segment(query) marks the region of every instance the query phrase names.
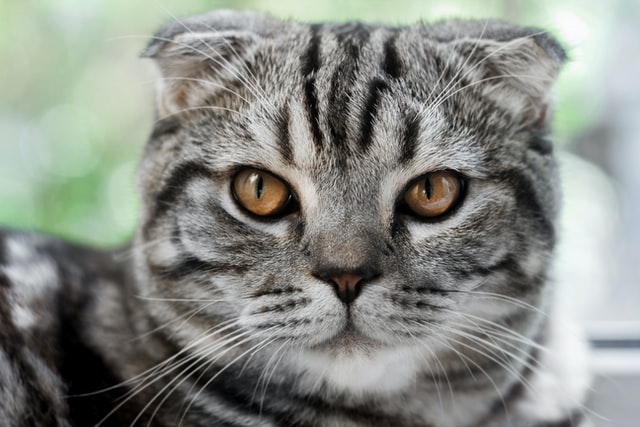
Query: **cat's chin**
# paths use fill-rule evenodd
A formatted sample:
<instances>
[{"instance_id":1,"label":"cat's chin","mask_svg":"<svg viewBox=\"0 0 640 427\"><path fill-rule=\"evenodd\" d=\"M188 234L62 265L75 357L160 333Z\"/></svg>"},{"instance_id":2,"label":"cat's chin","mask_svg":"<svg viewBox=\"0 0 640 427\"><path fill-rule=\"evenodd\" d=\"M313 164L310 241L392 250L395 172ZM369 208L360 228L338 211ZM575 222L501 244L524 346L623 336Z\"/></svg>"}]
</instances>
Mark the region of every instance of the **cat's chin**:
<instances>
[{"instance_id":1,"label":"cat's chin","mask_svg":"<svg viewBox=\"0 0 640 427\"><path fill-rule=\"evenodd\" d=\"M316 386L326 386L330 390L354 394L371 393L377 393L386 394L403 389L412 384L417 373L420 369L420 356L416 348L411 346L387 346L379 342L367 337L351 328L346 328L333 337L319 344L303 349L298 349L291 353L294 362L304 373L309 385Z\"/></svg>"}]
</instances>

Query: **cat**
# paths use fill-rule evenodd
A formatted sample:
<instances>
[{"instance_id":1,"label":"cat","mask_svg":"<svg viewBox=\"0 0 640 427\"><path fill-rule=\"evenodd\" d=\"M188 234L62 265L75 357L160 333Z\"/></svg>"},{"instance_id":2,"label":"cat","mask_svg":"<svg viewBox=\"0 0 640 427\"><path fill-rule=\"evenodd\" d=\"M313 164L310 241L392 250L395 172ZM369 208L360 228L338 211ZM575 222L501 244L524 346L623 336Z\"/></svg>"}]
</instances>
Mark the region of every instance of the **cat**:
<instances>
[{"instance_id":1,"label":"cat","mask_svg":"<svg viewBox=\"0 0 640 427\"><path fill-rule=\"evenodd\" d=\"M221 10L164 25L143 52L161 72L156 104L157 120L137 171L142 210L132 243L111 252L84 247L33 232L6 230L0 235L0 421L1 426L306 426L545 427L582 426L589 422L583 402L589 378L580 361L584 345L558 321L551 275L560 187L550 134L551 90L567 54L549 33L496 21L454 21L398 27L355 22L309 24L280 20L263 13Z\"/></svg>"}]
</instances>

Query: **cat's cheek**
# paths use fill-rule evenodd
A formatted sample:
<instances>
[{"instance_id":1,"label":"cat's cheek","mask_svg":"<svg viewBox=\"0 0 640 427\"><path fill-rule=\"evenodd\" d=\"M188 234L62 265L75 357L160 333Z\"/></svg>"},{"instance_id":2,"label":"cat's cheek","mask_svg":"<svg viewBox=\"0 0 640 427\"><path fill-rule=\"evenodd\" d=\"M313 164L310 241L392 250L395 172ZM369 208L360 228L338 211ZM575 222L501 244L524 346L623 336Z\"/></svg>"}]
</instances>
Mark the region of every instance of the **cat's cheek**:
<instances>
[{"instance_id":1,"label":"cat's cheek","mask_svg":"<svg viewBox=\"0 0 640 427\"><path fill-rule=\"evenodd\" d=\"M248 297L244 300L247 305L243 307L239 316L239 322L242 327L251 331L254 337L287 340L295 346L311 347L322 343L332 338L344 328L347 318L343 305L335 296L329 287L319 283L300 284L301 292L286 296L280 294L266 295L259 297Z\"/></svg>"}]
</instances>

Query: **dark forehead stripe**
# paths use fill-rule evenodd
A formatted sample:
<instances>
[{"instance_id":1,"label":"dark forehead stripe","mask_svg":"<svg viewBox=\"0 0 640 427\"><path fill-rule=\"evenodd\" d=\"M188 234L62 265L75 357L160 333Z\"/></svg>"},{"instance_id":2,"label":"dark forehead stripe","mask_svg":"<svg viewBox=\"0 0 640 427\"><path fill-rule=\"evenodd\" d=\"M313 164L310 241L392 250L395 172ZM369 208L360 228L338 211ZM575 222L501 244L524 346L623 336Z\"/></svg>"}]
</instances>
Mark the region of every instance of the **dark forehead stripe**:
<instances>
[{"instance_id":1,"label":"dark forehead stripe","mask_svg":"<svg viewBox=\"0 0 640 427\"><path fill-rule=\"evenodd\" d=\"M321 24L315 24L310 26L311 35L307 50L301 59L301 67L304 80L304 94L308 117L310 122L313 139L316 147L320 148L322 143L322 134L320 128L320 123L316 84L316 74L321 65L320 50L320 39L319 32L321 28Z\"/></svg>"},{"instance_id":2,"label":"dark forehead stripe","mask_svg":"<svg viewBox=\"0 0 640 427\"><path fill-rule=\"evenodd\" d=\"M346 114L347 104L349 98L346 93L348 90L348 85L346 81L348 75L352 74L350 65L343 63L338 66L338 70L334 73L331 80L328 105L329 107L326 113L328 123L332 147L343 145L347 138Z\"/></svg>"},{"instance_id":3,"label":"dark forehead stripe","mask_svg":"<svg viewBox=\"0 0 640 427\"><path fill-rule=\"evenodd\" d=\"M414 158L417 148L420 130L420 120L418 114L414 110L410 110L405 117L403 125L403 133L402 138L400 141L400 146L399 153L400 151L399 162L405 164Z\"/></svg>"},{"instance_id":4,"label":"dark forehead stripe","mask_svg":"<svg viewBox=\"0 0 640 427\"><path fill-rule=\"evenodd\" d=\"M359 144L362 149L366 149L371 143L373 128L373 123L377 115L381 96L384 91L388 89L388 84L380 78L377 78L369 83L369 95L364 105L364 108L362 112Z\"/></svg>"},{"instance_id":5,"label":"dark forehead stripe","mask_svg":"<svg viewBox=\"0 0 640 427\"><path fill-rule=\"evenodd\" d=\"M371 143L374 122L378 112L380 100L384 92L390 88L384 78L378 77L369 82L369 95L364 105L364 109L362 113L361 122L360 139L359 144L361 148L366 149ZM395 47L395 43L397 35L397 30L383 43L383 57L380 65L385 77L396 79L400 77L403 71L400 57ZM403 143L407 139L415 141L417 136L411 135L417 131L415 126L408 130L411 132L403 138Z\"/></svg>"},{"instance_id":6,"label":"dark forehead stripe","mask_svg":"<svg viewBox=\"0 0 640 427\"><path fill-rule=\"evenodd\" d=\"M392 78L396 79L400 77L403 73L403 65L397 50L395 46L397 35L397 30L388 38L384 44L384 55L382 64L382 68L384 72Z\"/></svg>"},{"instance_id":7,"label":"dark forehead stripe","mask_svg":"<svg viewBox=\"0 0 640 427\"><path fill-rule=\"evenodd\" d=\"M327 120L331 137L331 147L337 147L344 146L348 138L348 119L349 103L352 98L352 93L359 67L358 62L362 48L367 42L369 38L369 34L366 28L361 24L348 23L332 28L341 51L342 60L337 66L331 78L327 116Z\"/></svg>"},{"instance_id":8,"label":"dark forehead stripe","mask_svg":"<svg viewBox=\"0 0 640 427\"><path fill-rule=\"evenodd\" d=\"M337 66L331 79L327 116L332 146L344 146L348 138L348 130L349 104L352 99L353 88L356 83L357 76L359 69L359 59L362 50L369 40L370 36L370 29L360 23L348 23L332 28L342 53L343 60Z\"/></svg>"},{"instance_id":9,"label":"dark forehead stripe","mask_svg":"<svg viewBox=\"0 0 640 427\"><path fill-rule=\"evenodd\" d=\"M277 130L277 142L280 153L283 159L289 164L293 164L293 151L291 142L289 126L290 122L290 110L288 105L284 105L279 112L276 122Z\"/></svg>"},{"instance_id":10,"label":"dark forehead stripe","mask_svg":"<svg viewBox=\"0 0 640 427\"><path fill-rule=\"evenodd\" d=\"M333 32L335 35L338 43L345 51L348 58L357 59L363 46L365 46L369 39L371 34L371 27L365 25L359 22L348 22L350 23L341 24L333 27Z\"/></svg>"},{"instance_id":11,"label":"dark forehead stripe","mask_svg":"<svg viewBox=\"0 0 640 427\"><path fill-rule=\"evenodd\" d=\"M357 75L360 69L360 58L362 50L367 46L371 37L371 28L358 24L346 24L334 29L336 37L344 52L344 60L338 66L332 79L329 102L328 121L333 146L342 145L348 137L348 124L346 120L349 116L349 104L353 99L353 88L356 83ZM374 125L383 93L389 89L388 79L395 79L401 76L402 71L402 64L395 46L397 31L394 31L383 43L379 66L382 72L368 83L367 95L360 105L359 117L360 116L357 141L360 149L366 150L371 144Z\"/></svg>"}]
</instances>

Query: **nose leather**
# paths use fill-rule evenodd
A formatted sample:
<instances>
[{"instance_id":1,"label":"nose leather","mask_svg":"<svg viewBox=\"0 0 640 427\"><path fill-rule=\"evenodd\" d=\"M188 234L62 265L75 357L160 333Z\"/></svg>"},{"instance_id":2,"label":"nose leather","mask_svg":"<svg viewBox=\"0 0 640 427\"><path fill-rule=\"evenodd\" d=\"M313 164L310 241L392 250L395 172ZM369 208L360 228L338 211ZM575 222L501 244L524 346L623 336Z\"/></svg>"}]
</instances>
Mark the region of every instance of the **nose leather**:
<instances>
[{"instance_id":1,"label":"nose leather","mask_svg":"<svg viewBox=\"0 0 640 427\"><path fill-rule=\"evenodd\" d=\"M363 277L359 275L350 273L333 274L329 279L333 286L336 293L340 300L346 304L350 304L358 297L361 292L363 283Z\"/></svg>"}]
</instances>

